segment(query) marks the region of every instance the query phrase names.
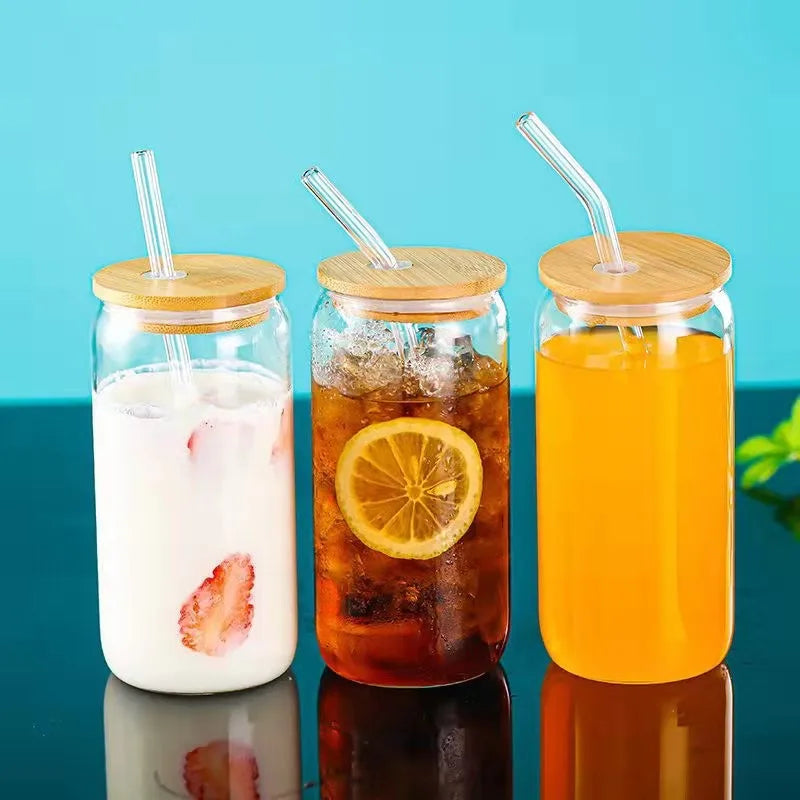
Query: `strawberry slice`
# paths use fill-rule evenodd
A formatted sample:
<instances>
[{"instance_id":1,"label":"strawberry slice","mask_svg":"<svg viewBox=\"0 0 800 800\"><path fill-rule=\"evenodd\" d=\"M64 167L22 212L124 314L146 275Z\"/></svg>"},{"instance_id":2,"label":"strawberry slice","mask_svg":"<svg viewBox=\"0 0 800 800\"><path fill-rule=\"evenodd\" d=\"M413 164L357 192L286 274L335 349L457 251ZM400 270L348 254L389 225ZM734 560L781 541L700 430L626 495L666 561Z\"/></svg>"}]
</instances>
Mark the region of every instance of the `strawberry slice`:
<instances>
[{"instance_id":1,"label":"strawberry slice","mask_svg":"<svg viewBox=\"0 0 800 800\"><path fill-rule=\"evenodd\" d=\"M184 783L189 796L195 800L260 800L258 789L259 770L253 750L247 745L232 741L219 740L197 748L187 753L184 759Z\"/></svg>"},{"instance_id":2,"label":"strawberry slice","mask_svg":"<svg viewBox=\"0 0 800 800\"><path fill-rule=\"evenodd\" d=\"M204 580L183 605L180 612L179 625L183 645L197 652L212 656L222 656L239 646L247 639L252 623L254 608L250 601L255 575L250 556L245 554L233 554L214 568L212 575Z\"/></svg>"},{"instance_id":3,"label":"strawberry slice","mask_svg":"<svg viewBox=\"0 0 800 800\"><path fill-rule=\"evenodd\" d=\"M200 444L206 439L209 432L213 431L216 426L214 422L209 420L207 420L200 423L191 433L187 441L187 448L191 455L195 455L198 445Z\"/></svg>"},{"instance_id":4,"label":"strawberry slice","mask_svg":"<svg viewBox=\"0 0 800 800\"><path fill-rule=\"evenodd\" d=\"M275 462L280 459L287 456L292 452L293 444L293 415L292 400L288 400L281 413L281 419L278 434L271 453L271 461Z\"/></svg>"}]
</instances>

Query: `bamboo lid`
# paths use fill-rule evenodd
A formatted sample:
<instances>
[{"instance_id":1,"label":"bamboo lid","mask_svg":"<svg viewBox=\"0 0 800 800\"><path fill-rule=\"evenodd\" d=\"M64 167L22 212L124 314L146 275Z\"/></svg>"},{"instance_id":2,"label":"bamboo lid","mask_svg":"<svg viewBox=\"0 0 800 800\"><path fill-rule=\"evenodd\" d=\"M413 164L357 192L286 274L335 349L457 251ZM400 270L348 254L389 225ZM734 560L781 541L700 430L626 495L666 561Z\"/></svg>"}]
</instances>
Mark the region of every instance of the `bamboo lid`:
<instances>
[{"instance_id":1,"label":"bamboo lid","mask_svg":"<svg viewBox=\"0 0 800 800\"><path fill-rule=\"evenodd\" d=\"M721 287L731 276L731 256L725 249L715 243L693 236L663 232L621 232L619 236L625 261L634 263L638 268L634 273L614 274L595 270L598 254L591 236L568 241L546 252L539 261L539 278L555 294L596 304L619 305L640 305L684 300L705 294Z\"/></svg>"},{"instance_id":2,"label":"bamboo lid","mask_svg":"<svg viewBox=\"0 0 800 800\"><path fill-rule=\"evenodd\" d=\"M506 280L506 265L500 259L478 251L435 247L399 247L390 249L399 262L410 262L410 266L400 269L375 269L360 251L350 252L324 260L319 264L317 272L318 281L324 288L343 295L386 300L434 299L452 299L485 294L500 288Z\"/></svg>"},{"instance_id":3,"label":"bamboo lid","mask_svg":"<svg viewBox=\"0 0 800 800\"><path fill-rule=\"evenodd\" d=\"M100 300L117 305L141 309L171 311L187 311L220 309L246 305L269 299L281 292L285 285L285 273L279 266L267 261L246 256L211 254L183 254L173 256L175 271L187 273L185 277L178 279L154 279L147 277L150 267L148 259L142 258L116 263L99 270L93 277L93 292Z\"/></svg>"}]
</instances>

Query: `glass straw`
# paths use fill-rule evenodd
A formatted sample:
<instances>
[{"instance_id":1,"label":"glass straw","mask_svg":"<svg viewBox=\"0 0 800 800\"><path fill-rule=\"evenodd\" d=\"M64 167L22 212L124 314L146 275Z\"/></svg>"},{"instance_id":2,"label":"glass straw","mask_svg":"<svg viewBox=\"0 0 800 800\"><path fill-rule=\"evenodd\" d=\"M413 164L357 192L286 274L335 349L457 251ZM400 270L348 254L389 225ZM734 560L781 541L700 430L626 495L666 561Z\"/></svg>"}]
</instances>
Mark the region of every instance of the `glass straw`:
<instances>
[{"instance_id":1,"label":"glass straw","mask_svg":"<svg viewBox=\"0 0 800 800\"><path fill-rule=\"evenodd\" d=\"M608 201L595 182L540 119L532 112L527 112L520 117L516 124L517 128L526 139L561 176L573 190L587 211L592 229L598 254L600 259L598 266L604 271L617 273L629 271L629 267L624 261L617 231Z\"/></svg>"},{"instance_id":2,"label":"glass straw","mask_svg":"<svg viewBox=\"0 0 800 800\"><path fill-rule=\"evenodd\" d=\"M153 150L142 150L131 153L131 159L150 267L149 277L155 279L176 279L184 277L184 273L177 273L174 267ZM166 354L170 372L177 386L187 387L191 385L191 361L186 338L183 334L163 336Z\"/></svg>"},{"instance_id":3,"label":"glass straw","mask_svg":"<svg viewBox=\"0 0 800 800\"><path fill-rule=\"evenodd\" d=\"M374 268L379 269L400 269L410 266L409 262L399 262L375 230L317 166L308 169L302 176L302 182L312 193L349 235ZM401 329L405 334L408 346L413 349L416 343L416 336L413 325L409 323L389 323L400 357L404 358L405 349L402 338Z\"/></svg>"},{"instance_id":4,"label":"glass straw","mask_svg":"<svg viewBox=\"0 0 800 800\"><path fill-rule=\"evenodd\" d=\"M589 218L599 258L597 268L603 272L621 274L632 271L634 266L624 260L620 243L610 206L605 196L595 182L542 121L532 112L527 112L518 119L516 127L525 138L571 187L586 210ZM618 326L623 345L628 349L633 349L633 340L638 340L638 349L644 345L643 333L640 326Z\"/></svg>"}]
</instances>

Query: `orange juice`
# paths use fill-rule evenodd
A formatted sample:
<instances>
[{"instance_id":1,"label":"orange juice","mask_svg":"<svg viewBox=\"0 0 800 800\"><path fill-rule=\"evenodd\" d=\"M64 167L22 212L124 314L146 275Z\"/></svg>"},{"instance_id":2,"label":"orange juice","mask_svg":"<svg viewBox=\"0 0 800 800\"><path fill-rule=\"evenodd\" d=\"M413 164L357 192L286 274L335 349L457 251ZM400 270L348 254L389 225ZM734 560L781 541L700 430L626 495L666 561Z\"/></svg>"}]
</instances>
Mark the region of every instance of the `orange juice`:
<instances>
[{"instance_id":1,"label":"orange juice","mask_svg":"<svg viewBox=\"0 0 800 800\"><path fill-rule=\"evenodd\" d=\"M537 356L536 384L540 627L547 650L555 662L572 673L595 680L623 683L671 682L700 674L721 663L729 647L733 621L733 456L732 351L728 340L677 325L645 328L644 347L624 345L619 329L612 327L567 331L544 341Z\"/></svg>"}]
</instances>

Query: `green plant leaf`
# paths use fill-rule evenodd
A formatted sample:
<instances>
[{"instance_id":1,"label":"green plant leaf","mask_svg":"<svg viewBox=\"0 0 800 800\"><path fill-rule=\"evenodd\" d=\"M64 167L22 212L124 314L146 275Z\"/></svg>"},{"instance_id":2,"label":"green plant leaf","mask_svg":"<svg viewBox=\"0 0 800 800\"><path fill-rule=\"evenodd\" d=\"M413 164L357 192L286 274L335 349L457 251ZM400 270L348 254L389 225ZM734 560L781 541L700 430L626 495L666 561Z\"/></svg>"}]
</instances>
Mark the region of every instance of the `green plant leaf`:
<instances>
[{"instance_id":1,"label":"green plant leaf","mask_svg":"<svg viewBox=\"0 0 800 800\"><path fill-rule=\"evenodd\" d=\"M766 482L773 476L786 460L785 456L766 456L754 462L744 471L741 480L741 485L745 490Z\"/></svg>"},{"instance_id":2,"label":"green plant leaf","mask_svg":"<svg viewBox=\"0 0 800 800\"><path fill-rule=\"evenodd\" d=\"M778 508L775 517L777 521L793 533L794 537L800 539L800 498L795 497L786 499L781 507Z\"/></svg>"},{"instance_id":3,"label":"green plant leaf","mask_svg":"<svg viewBox=\"0 0 800 800\"><path fill-rule=\"evenodd\" d=\"M782 456L786 454L788 448L777 443L772 438L765 436L756 436L748 439L737 447L736 452L736 459L738 463L744 463L765 456Z\"/></svg>"},{"instance_id":4,"label":"green plant leaf","mask_svg":"<svg viewBox=\"0 0 800 800\"><path fill-rule=\"evenodd\" d=\"M800 397L798 397L793 406L786 434L792 448L796 450L800 450Z\"/></svg>"},{"instance_id":5,"label":"green plant leaf","mask_svg":"<svg viewBox=\"0 0 800 800\"><path fill-rule=\"evenodd\" d=\"M790 450L792 447L790 435L790 431L792 424L790 420L784 420L775 427L772 433L771 437L774 442L786 450Z\"/></svg>"}]
</instances>

